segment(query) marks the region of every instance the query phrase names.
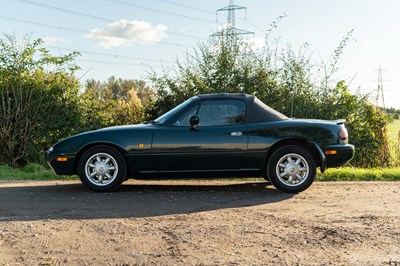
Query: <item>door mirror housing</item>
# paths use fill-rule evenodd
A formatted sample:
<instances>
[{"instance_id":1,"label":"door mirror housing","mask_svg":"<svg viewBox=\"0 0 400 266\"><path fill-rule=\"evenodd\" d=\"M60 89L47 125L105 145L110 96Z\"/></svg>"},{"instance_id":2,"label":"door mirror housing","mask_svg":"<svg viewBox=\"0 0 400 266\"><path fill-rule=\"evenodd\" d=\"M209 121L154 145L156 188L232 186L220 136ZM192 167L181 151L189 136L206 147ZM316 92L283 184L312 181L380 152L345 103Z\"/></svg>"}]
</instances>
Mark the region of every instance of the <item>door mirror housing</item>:
<instances>
[{"instance_id":1,"label":"door mirror housing","mask_svg":"<svg viewBox=\"0 0 400 266\"><path fill-rule=\"evenodd\" d=\"M189 119L189 120L191 127L194 127L198 125L200 121L200 120L199 116L195 115L193 117L192 115Z\"/></svg>"}]
</instances>

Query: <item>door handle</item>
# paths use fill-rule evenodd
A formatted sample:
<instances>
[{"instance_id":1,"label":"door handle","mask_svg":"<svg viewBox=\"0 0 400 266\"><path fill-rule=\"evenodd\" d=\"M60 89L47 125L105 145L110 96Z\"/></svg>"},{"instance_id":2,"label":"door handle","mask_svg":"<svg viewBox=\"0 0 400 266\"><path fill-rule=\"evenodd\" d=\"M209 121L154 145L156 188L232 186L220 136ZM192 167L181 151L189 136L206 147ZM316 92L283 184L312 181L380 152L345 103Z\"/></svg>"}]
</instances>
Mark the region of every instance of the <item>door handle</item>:
<instances>
[{"instance_id":1,"label":"door handle","mask_svg":"<svg viewBox=\"0 0 400 266\"><path fill-rule=\"evenodd\" d=\"M231 132L230 135L233 136L242 136L242 132Z\"/></svg>"}]
</instances>

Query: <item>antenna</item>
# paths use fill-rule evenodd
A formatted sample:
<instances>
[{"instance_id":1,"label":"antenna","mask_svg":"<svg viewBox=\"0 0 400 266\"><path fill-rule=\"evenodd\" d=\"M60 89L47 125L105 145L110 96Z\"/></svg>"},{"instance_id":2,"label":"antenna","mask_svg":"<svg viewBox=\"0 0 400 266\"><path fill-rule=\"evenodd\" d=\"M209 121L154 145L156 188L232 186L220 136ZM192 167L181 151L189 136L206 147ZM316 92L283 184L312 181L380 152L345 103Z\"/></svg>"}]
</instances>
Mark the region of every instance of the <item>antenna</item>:
<instances>
[{"instance_id":1,"label":"antenna","mask_svg":"<svg viewBox=\"0 0 400 266\"><path fill-rule=\"evenodd\" d=\"M209 36L212 37L222 37L220 36L226 37L226 40L230 48L231 47L232 48L236 42L239 35L241 35L252 34L254 38L254 32L249 31L236 28L236 25L235 10L245 10L245 18L246 20L247 9L246 7L238 6L233 4L233 0L230 0L228 6L221 8L216 11L217 19L218 22L218 13L221 12L228 12L227 22L227 26L225 30L224 29Z\"/></svg>"}]
</instances>

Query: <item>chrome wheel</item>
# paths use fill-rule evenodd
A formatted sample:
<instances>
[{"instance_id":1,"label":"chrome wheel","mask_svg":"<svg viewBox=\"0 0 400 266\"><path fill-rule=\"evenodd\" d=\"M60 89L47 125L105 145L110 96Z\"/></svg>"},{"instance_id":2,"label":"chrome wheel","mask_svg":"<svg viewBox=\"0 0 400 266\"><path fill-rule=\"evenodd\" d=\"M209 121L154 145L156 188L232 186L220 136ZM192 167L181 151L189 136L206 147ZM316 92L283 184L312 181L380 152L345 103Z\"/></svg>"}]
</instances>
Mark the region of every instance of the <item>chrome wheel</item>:
<instances>
[{"instance_id":1,"label":"chrome wheel","mask_svg":"<svg viewBox=\"0 0 400 266\"><path fill-rule=\"evenodd\" d=\"M310 168L308 164L306 159L302 156L298 154L294 153L290 153L281 157L276 165L276 176L278 177L279 181L286 185L291 187L300 185L306 181L310 171Z\"/></svg>"},{"instance_id":2,"label":"chrome wheel","mask_svg":"<svg viewBox=\"0 0 400 266\"><path fill-rule=\"evenodd\" d=\"M93 184L97 186L105 186L113 182L116 178L118 174L118 164L115 158L109 154L105 153L96 153L89 158L86 162L85 167L85 174L87 179Z\"/></svg>"}]
</instances>

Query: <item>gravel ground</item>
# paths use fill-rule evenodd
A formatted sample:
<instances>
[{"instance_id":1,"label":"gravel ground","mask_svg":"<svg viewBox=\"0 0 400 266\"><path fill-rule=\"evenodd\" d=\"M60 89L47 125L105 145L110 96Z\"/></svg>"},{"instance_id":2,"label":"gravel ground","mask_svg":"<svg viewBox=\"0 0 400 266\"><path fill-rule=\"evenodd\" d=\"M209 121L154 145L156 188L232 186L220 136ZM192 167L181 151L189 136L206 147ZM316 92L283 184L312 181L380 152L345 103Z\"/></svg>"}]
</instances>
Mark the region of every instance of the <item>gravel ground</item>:
<instances>
[{"instance_id":1,"label":"gravel ground","mask_svg":"<svg viewBox=\"0 0 400 266\"><path fill-rule=\"evenodd\" d=\"M84 188L80 183L59 181L43 182L0 182L0 265L393 265L400 266L400 182L354 182L314 183L307 191L297 194L287 194L277 191L269 183L249 180L239 181L210 181L187 180L183 181L127 181L117 193L93 193Z\"/></svg>"}]
</instances>

